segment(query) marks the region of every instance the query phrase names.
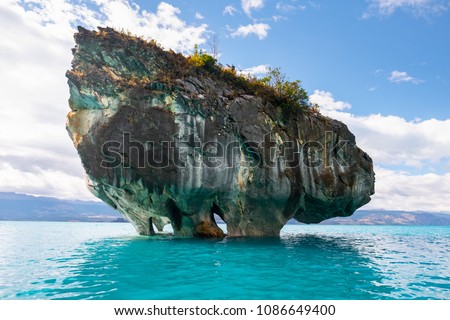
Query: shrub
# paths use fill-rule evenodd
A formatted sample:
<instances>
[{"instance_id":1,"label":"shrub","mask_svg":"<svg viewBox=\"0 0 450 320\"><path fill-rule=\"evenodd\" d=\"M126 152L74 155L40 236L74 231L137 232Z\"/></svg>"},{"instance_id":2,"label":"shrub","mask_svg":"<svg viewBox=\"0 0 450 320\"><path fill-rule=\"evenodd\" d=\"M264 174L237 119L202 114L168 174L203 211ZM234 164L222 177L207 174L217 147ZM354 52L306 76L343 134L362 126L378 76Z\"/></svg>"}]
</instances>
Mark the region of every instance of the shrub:
<instances>
[{"instance_id":1,"label":"shrub","mask_svg":"<svg viewBox=\"0 0 450 320\"><path fill-rule=\"evenodd\" d=\"M276 95L288 106L301 107L308 107L308 96L304 88L302 88L300 80L290 81L287 80L285 75L281 72L280 68L270 68L266 76L259 80L261 83L270 87L274 90Z\"/></svg>"},{"instance_id":2,"label":"shrub","mask_svg":"<svg viewBox=\"0 0 450 320\"><path fill-rule=\"evenodd\" d=\"M192 64L197 67L202 67L208 70L213 70L216 65L216 59L210 55L206 53L204 53L201 49L199 50L197 45L195 45L193 54L192 55L188 57L188 61Z\"/></svg>"}]
</instances>

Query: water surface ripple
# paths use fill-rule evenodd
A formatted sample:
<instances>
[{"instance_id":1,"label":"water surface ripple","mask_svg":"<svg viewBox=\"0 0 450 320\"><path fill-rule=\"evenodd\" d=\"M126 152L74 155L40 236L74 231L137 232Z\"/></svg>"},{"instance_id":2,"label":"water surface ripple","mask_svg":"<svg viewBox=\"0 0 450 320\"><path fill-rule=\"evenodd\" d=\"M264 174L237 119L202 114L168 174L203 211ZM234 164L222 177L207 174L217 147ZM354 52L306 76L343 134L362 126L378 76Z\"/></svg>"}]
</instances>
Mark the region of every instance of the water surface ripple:
<instances>
[{"instance_id":1,"label":"water surface ripple","mask_svg":"<svg viewBox=\"0 0 450 320\"><path fill-rule=\"evenodd\" d=\"M150 238L136 236L130 224L53 223L47 222L0 222L0 299L7 299L450 299L450 227L362 226L319 226L291 225L284 228L281 238L252 239L236 238L216 240L183 239L171 237Z\"/></svg>"}]
</instances>

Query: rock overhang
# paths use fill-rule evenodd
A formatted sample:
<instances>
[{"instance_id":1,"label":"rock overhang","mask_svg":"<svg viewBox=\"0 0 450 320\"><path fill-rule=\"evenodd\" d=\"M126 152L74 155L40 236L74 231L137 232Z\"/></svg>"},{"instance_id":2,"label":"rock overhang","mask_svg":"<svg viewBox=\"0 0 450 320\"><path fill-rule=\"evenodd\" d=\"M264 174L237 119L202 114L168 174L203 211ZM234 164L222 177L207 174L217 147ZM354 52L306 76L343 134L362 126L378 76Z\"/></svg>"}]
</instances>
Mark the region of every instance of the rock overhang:
<instances>
[{"instance_id":1,"label":"rock overhang","mask_svg":"<svg viewBox=\"0 0 450 320\"><path fill-rule=\"evenodd\" d=\"M67 72L70 94L67 128L84 166L89 188L92 193L121 212L136 228L140 234L151 235L153 223L160 231L169 222L177 235L204 237L224 237L214 218L216 213L226 222L229 236L277 236L284 225L292 218L305 223L317 223L328 218L351 215L356 209L370 201L370 197L374 192L374 172L371 158L356 146L355 138L344 123L323 116L310 109L288 110L271 102L206 73L197 72L177 74L176 70L183 61L179 54L166 51L151 43L105 28L93 32L80 28L75 37L77 44L71 69Z\"/></svg>"}]
</instances>

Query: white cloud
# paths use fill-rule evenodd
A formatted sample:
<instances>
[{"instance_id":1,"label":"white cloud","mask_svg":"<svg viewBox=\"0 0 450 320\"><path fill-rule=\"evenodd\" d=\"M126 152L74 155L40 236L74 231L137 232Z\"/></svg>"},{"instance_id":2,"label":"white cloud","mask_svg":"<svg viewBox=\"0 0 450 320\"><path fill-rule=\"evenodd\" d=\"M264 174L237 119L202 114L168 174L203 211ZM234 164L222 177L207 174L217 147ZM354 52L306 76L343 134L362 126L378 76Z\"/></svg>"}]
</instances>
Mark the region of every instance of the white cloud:
<instances>
[{"instance_id":1,"label":"white cloud","mask_svg":"<svg viewBox=\"0 0 450 320\"><path fill-rule=\"evenodd\" d=\"M95 3L82 1L72 2L65 0L9 0L0 2L0 94L2 101L0 108L0 191L13 191L39 195L45 195L69 198L94 199L84 186L81 163L65 129L65 119L69 108L67 103L69 95L65 73L70 67L72 57L70 49L74 46L73 35L76 31L75 24L82 24L90 29L100 25L111 25L129 30L133 33L153 37L167 48L171 48L179 51L190 50L196 43L204 43L207 25L196 26L188 25L179 18L180 10L166 3L160 3L155 12L145 11L127 1L96 0Z\"/></svg>"},{"instance_id":2,"label":"white cloud","mask_svg":"<svg viewBox=\"0 0 450 320\"><path fill-rule=\"evenodd\" d=\"M448 190L450 190L450 173L440 175L432 173L428 173L419 175L413 175L405 172L385 169L379 166L375 167L376 177L375 194L369 204L363 207L363 209L386 209L395 210L418 211L450 212L450 197L448 197Z\"/></svg>"},{"instance_id":3,"label":"white cloud","mask_svg":"<svg viewBox=\"0 0 450 320\"><path fill-rule=\"evenodd\" d=\"M310 102L314 104L318 104L319 105L321 110L324 111L343 110L352 108L350 103L341 101L336 101L333 97L333 96L330 92L319 90L315 90L313 94L309 97Z\"/></svg>"},{"instance_id":4,"label":"white cloud","mask_svg":"<svg viewBox=\"0 0 450 320\"><path fill-rule=\"evenodd\" d=\"M189 25L179 18L180 9L164 2L160 2L155 13L140 9L139 5L132 4L127 0L102 0L99 6L99 10L102 16L100 21L102 25L106 25L120 29L122 28L140 36L156 39L163 47L185 52L191 50L196 44L199 45L205 43L205 33L208 25L204 24L197 26Z\"/></svg>"},{"instance_id":5,"label":"white cloud","mask_svg":"<svg viewBox=\"0 0 450 320\"><path fill-rule=\"evenodd\" d=\"M266 65L260 65L247 68L246 68L239 72L240 74L245 75L250 75L254 76L263 75L267 73L269 69L269 65L265 64Z\"/></svg>"},{"instance_id":6,"label":"white cloud","mask_svg":"<svg viewBox=\"0 0 450 320\"><path fill-rule=\"evenodd\" d=\"M363 18L367 18L373 15L377 14L385 16L389 16L398 10L402 10L413 13L414 15L423 16L434 14L439 14L449 9L450 3L446 0L371 0L369 6L368 10L364 13Z\"/></svg>"},{"instance_id":7,"label":"white cloud","mask_svg":"<svg viewBox=\"0 0 450 320\"><path fill-rule=\"evenodd\" d=\"M422 83L424 81L415 78L407 74L407 72L402 72L394 70L394 72L393 70L388 78L389 81L396 83L408 82L416 84Z\"/></svg>"},{"instance_id":8,"label":"white cloud","mask_svg":"<svg viewBox=\"0 0 450 320\"><path fill-rule=\"evenodd\" d=\"M287 18L283 16L279 15L275 15L273 16L272 17L273 21L277 22L283 20L287 20Z\"/></svg>"},{"instance_id":9,"label":"white cloud","mask_svg":"<svg viewBox=\"0 0 450 320\"><path fill-rule=\"evenodd\" d=\"M42 196L49 196L64 199L91 200L98 201L87 189L81 174L77 176L72 175L65 172L51 169L43 169L37 168L30 172L20 170L7 163L0 163L0 192L12 192L23 193Z\"/></svg>"},{"instance_id":10,"label":"white cloud","mask_svg":"<svg viewBox=\"0 0 450 320\"><path fill-rule=\"evenodd\" d=\"M195 18L200 20L204 19L204 16L198 12L197 13L196 11Z\"/></svg>"},{"instance_id":11,"label":"white cloud","mask_svg":"<svg viewBox=\"0 0 450 320\"><path fill-rule=\"evenodd\" d=\"M224 9L222 13L224 15L228 14L229 15L234 16L234 15L237 11L237 9L231 5L227 5Z\"/></svg>"},{"instance_id":12,"label":"white cloud","mask_svg":"<svg viewBox=\"0 0 450 320\"><path fill-rule=\"evenodd\" d=\"M0 109L0 190L39 194L39 180L42 185L41 193L55 192L55 196L65 196L89 198L89 194L84 187L80 162L64 128L65 118L67 111L68 90L64 73L70 66L73 29L70 24L80 18L93 16L82 6L67 6L65 2L34 1L36 11L27 11L14 2L0 4L0 69L2 73L0 80L0 95L2 99L2 105Z\"/></svg>"},{"instance_id":13,"label":"white cloud","mask_svg":"<svg viewBox=\"0 0 450 320\"><path fill-rule=\"evenodd\" d=\"M237 30L232 33L233 38L234 37L246 37L252 34L254 34L261 40L267 37L269 28L271 27L267 24L263 23L253 23L255 24L251 24L244 26L241 25Z\"/></svg>"},{"instance_id":14,"label":"white cloud","mask_svg":"<svg viewBox=\"0 0 450 320\"><path fill-rule=\"evenodd\" d=\"M377 77L380 76L386 72L382 69L378 69L374 71L373 70L373 74Z\"/></svg>"},{"instance_id":15,"label":"white cloud","mask_svg":"<svg viewBox=\"0 0 450 320\"><path fill-rule=\"evenodd\" d=\"M326 115L344 122L355 135L357 138L357 143L373 158L375 163L385 166L397 165L427 169L427 167L439 164L444 161L448 161L450 156L450 119L443 120L431 119L425 120L407 121L403 118L391 115L386 116L378 114L374 114L367 116L356 116L346 112L334 111L326 111L322 112Z\"/></svg>"},{"instance_id":16,"label":"white cloud","mask_svg":"<svg viewBox=\"0 0 450 320\"><path fill-rule=\"evenodd\" d=\"M278 2L276 5L276 10L284 12L288 12L298 10L305 10L306 8L306 6L302 5L295 5L282 2Z\"/></svg>"},{"instance_id":17,"label":"white cloud","mask_svg":"<svg viewBox=\"0 0 450 320\"><path fill-rule=\"evenodd\" d=\"M312 1L308 1L308 4L312 7L317 10L321 8L321 5Z\"/></svg>"},{"instance_id":18,"label":"white cloud","mask_svg":"<svg viewBox=\"0 0 450 320\"><path fill-rule=\"evenodd\" d=\"M251 16L251 11L256 9L260 9L264 7L264 0L241 0L241 5L244 12L249 16Z\"/></svg>"},{"instance_id":19,"label":"white cloud","mask_svg":"<svg viewBox=\"0 0 450 320\"><path fill-rule=\"evenodd\" d=\"M450 173L441 174L433 173L434 168L438 167L442 168L441 172L448 172L447 167L450 157L450 119L442 120L433 119L408 121L398 116L374 114L366 116L357 116L341 110L351 107L347 102L335 101L330 92L315 90L311 100L326 106L321 110L324 115L341 121L347 125L356 138L357 145L371 156L375 164L376 182L376 192L371 202L363 208L399 210L450 211L450 199L447 194L450 189ZM393 168L403 167L404 171ZM410 172L423 172L420 174L414 174Z\"/></svg>"}]
</instances>

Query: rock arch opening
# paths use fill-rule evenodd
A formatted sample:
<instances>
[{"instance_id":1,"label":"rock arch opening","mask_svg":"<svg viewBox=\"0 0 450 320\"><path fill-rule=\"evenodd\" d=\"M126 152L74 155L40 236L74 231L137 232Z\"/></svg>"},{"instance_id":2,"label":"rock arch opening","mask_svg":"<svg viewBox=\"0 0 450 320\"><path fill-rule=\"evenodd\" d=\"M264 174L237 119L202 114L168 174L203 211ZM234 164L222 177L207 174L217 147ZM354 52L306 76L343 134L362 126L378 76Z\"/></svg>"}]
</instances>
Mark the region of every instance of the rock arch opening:
<instances>
[{"instance_id":1,"label":"rock arch opening","mask_svg":"<svg viewBox=\"0 0 450 320\"><path fill-rule=\"evenodd\" d=\"M210 211L211 215L211 219L219 228L223 230L226 235L227 233L227 224L224 218L224 216L223 212L216 203L213 203L213 204Z\"/></svg>"}]
</instances>

